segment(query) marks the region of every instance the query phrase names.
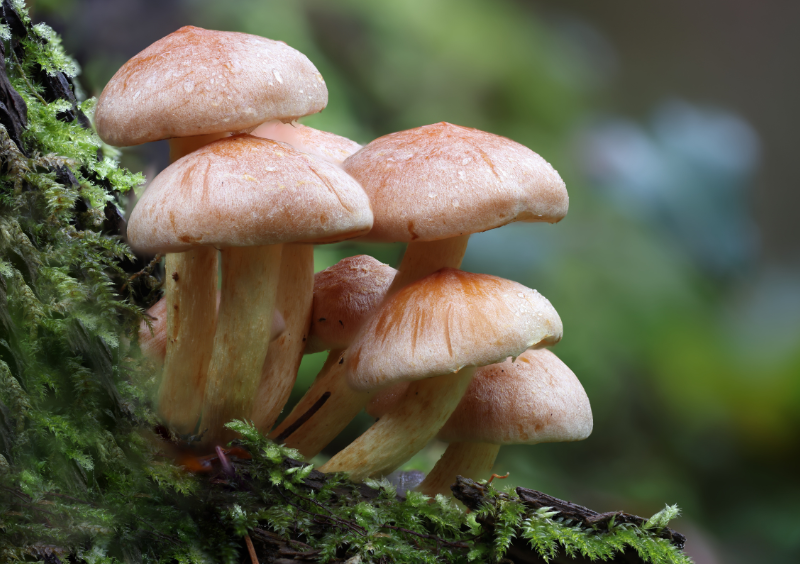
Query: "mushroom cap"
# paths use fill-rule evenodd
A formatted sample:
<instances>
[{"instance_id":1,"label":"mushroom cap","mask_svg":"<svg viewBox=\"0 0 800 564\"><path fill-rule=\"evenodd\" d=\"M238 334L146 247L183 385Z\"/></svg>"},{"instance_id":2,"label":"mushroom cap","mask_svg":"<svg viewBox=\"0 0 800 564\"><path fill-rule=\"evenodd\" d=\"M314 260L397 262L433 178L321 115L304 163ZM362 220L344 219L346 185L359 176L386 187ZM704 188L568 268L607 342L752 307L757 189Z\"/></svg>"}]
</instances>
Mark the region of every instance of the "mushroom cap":
<instances>
[{"instance_id":1,"label":"mushroom cap","mask_svg":"<svg viewBox=\"0 0 800 564\"><path fill-rule=\"evenodd\" d=\"M100 96L95 114L97 132L103 140L112 145L129 146L162 139L249 130L266 121L277 119L287 121L321 111L327 104L327 88L321 75L306 56L282 42L244 33L207 30L191 26L186 26L154 43L125 63L110 80Z\"/></svg>"},{"instance_id":2,"label":"mushroom cap","mask_svg":"<svg viewBox=\"0 0 800 564\"><path fill-rule=\"evenodd\" d=\"M361 145L344 137L328 132L316 129L297 123L285 123L275 120L261 125L251 132L251 135L272 139L290 144L296 149L322 158L340 166L346 158L361 149Z\"/></svg>"},{"instance_id":3,"label":"mushroom cap","mask_svg":"<svg viewBox=\"0 0 800 564\"><path fill-rule=\"evenodd\" d=\"M411 381L456 372L466 366L482 366L499 362L509 356L516 356L537 343L551 344L560 340L563 330L561 320L549 301L536 291L515 282L489 275L469 273L450 268L444 268L402 289L387 299L366 323L349 348L350 354L345 355L345 368L350 386L359 391L371 391L399 381Z\"/></svg>"},{"instance_id":4,"label":"mushroom cap","mask_svg":"<svg viewBox=\"0 0 800 564\"><path fill-rule=\"evenodd\" d=\"M132 246L144 252L181 252L200 245L219 247L268 245L293 242L320 243L344 240L367 232L373 223L368 198L357 182L336 166L319 158L298 151L283 143L244 134L218 140L176 161L156 177L139 200L128 223L128 239Z\"/></svg>"},{"instance_id":5,"label":"mushroom cap","mask_svg":"<svg viewBox=\"0 0 800 564\"><path fill-rule=\"evenodd\" d=\"M343 259L335 265L314 275L314 294L312 310L312 319L306 349L307 354L324 350L339 349L348 347L364 322L383 300L397 272L395 269L367 255L359 255Z\"/></svg>"},{"instance_id":6,"label":"mushroom cap","mask_svg":"<svg viewBox=\"0 0 800 564\"><path fill-rule=\"evenodd\" d=\"M388 242L430 241L489 230L516 221L531 221L557 222L567 214L568 198L564 182L550 164L528 148L506 138L474 129L443 122L387 135L373 141L344 161L343 168L361 183L370 198L375 216L375 225L365 239Z\"/></svg>"},{"instance_id":7,"label":"mushroom cap","mask_svg":"<svg viewBox=\"0 0 800 564\"><path fill-rule=\"evenodd\" d=\"M480 442L496 444L533 444L547 442L564 442L582 440L590 435L593 425L592 413L588 397L576 376L556 355L546 349L527 350L515 360L509 359L501 363L478 369L459 405L438 434L438 438L450 442Z\"/></svg>"}]
</instances>

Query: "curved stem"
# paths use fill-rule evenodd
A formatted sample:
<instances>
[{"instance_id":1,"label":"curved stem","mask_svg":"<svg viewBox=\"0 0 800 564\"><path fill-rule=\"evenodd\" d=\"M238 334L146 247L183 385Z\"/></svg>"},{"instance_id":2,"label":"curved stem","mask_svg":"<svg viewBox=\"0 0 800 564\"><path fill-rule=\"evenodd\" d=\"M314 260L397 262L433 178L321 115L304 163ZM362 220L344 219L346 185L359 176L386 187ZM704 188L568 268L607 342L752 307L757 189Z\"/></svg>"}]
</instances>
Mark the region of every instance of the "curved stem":
<instances>
[{"instance_id":1,"label":"curved stem","mask_svg":"<svg viewBox=\"0 0 800 564\"><path fill-rule=\"evenodd\" d=\"M415 490L432 497L438 494L451 495L450 486L455 483L457 475L473 479L487 477L493 466L501 445L482 443L453 442L449 444L445 452L422 482Z\"/></svg>"},{"instance_id":2,"label":"curved stem","mask_svg":"<svg viewBox=\"0 0 800 564\"><path fill-rule=\"evenodd\" d=\"M444 267L459 268L463 259L468 244L469 234L431 242L410 242L407 247L398 269L398 273L395 277L386 295L387 298L400 289Z\"/></svg>"},{"instance_id":3,"label":"curved stem","mask_svg":"<svg viewBox=\"0 0 800 564\"><path fill-rule=\"evenodd\" d=\"M358 392L348 387L344 373L342 359L343 350L331 350L326 362L315 381L291 412L271 434L270 438L297 450L307 459L313 457L332 441L363 408L372 396L372 392ZM329 394L320 407L305 422L301 418L321 402L325 393ZM287 436L287 430L299 421L300 425Z\"/></svg>"},{"instance_id":4,"label":"curved stem","mask_svg":"<svg viewBox=\"0 0 800 564\"><path fill-rule=\"evenodd\" d=\"M161 383L158 392L158 412L165 422L181 435L195 432L202 408L214 334L216 311L216 294L217 250L209 247L199 247L189 252L166 255L166 309L167 313L166 350Z\"/></svg>"},{"instance_id":5,"label":"curved stem","mask_svg":"<svg viewBox=\"0 0 800 564\"><path fill-rule=\"evenodd\" d=\"M456 373L415 381L411 383L402 401L364 433L319 469L324 472L349 472L351 480L360 481L366 478L388 475L426 445L438 432L456 408L475 372L475 367L467 367Z\"/></svg>"},{"instance_id":6,"label":"curved stem","mask_svg":"<svg viewBox=\"0 0 800 564\"><path fill-rule=\"evenodd\" d=\"M222 426L234 418L248 417L252 410L268 346L278 281L282 245L249 247L232 247L222 250L222 276L221 297L203 406L201 429L205 431L204 442L217 443L231 440L236 435Z\"/></svg>"},{"instance_id":7,"label":"curved stem","mask_svg":"<svg viewBox=\"0 0 800 564\"><path fill-rule=\"evenodd\" d=\"M314 283L313 245L287 244L283 248L275 306L275 310L281 313L285 322L285 328L281 335L270 344L262 369L260 381L251 418L258 429L265 434L269 431L286 403L296 379L310 325Z\"/></svg>"}]
</instances>

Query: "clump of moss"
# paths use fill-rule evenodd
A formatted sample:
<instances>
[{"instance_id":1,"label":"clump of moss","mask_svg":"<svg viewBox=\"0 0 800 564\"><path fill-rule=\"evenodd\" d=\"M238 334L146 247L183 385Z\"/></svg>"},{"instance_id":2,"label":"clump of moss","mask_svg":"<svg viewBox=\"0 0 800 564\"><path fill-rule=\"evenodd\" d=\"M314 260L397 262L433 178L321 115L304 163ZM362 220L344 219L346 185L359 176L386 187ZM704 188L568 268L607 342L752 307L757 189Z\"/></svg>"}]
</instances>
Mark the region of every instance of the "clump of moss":
<instances>
[{"instance_id":1,"label":"clump of moss","mask_svg":"<svg viewBox=\"0 0 800 564\"><path fill-rule=\"evenodd\" d=\"M531 561L570 558L607 559L631 550L645 563L689 562L680 550L658 535L671 513L664 513L649 526L624 524L601 528L572 523L550 510L530 510L517 497L485 487L486 499L469 515L441 496L431 500L412 492L401 499L387 482L354 485L340 475L326 476L293 459L293 453L268 441L247 423L232 423L249 453L221 467L219 458L197 459L165 432L160 435L144 389L153 384L153 369L137 354L136 333L144 308L158 298L159 284L119 237L122 227L121 198L145 179L118 166L116 151L101 142L90 126L94 101L76 98L73 81L79 67L62 49L57 35L44 24L32 25L21 0L3 0L0 28L0 329L0 561L168 563L173 562L241 562L247 553L245 538L250 539L261 562L284 558L328 562L453 562L514 560L513 551L523 550ZM183 455L206 474L189 474L176 464Z\"/></svg>"}]
</instances>

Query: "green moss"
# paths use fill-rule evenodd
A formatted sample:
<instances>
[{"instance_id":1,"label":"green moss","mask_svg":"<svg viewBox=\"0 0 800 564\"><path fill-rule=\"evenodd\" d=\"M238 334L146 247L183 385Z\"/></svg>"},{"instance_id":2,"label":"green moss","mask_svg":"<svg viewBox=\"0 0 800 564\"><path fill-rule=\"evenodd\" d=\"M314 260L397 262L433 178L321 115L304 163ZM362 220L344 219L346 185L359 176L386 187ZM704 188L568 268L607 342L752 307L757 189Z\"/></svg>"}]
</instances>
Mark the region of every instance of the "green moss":
<instances>
[{"instance_id":1,"label":"green moss","mask_svg":"<svg viewBox=\"0 0 800 564\"><path fill-rule=\"evenodd\" d=\"M27 124L18 140L0 125L0 485L0 562L73 559L77 562L241 562L246 555L242 537L249 534L261 556L294 551L324 562L360 556L362 562L458 562L499 560L519 538L545 559L565 552L602 560L631 546L646 562L689 562L685 556L654 533L671 515L664 512L647 527L618 526L601 531L565 522L550 510L527 511L517 498L486 488L494 502L469 515L443 496L432 500L413 492L399 500L387 481L354 486L342 476L323 476L295 460L296 454L271 443L246 423L232 423L254 458L234 461L235 477L213 474L213 479L186 473L161 452L174 450L153 433L156 420L147 400L155 372L139 355L135 338L145 303L152 301L159 282L147 274L133 278L122 266L135 258L108 224L122 195L143 182L143 176L118 168L116 151L101 142L82 117L92 115L94 100L77 101L68 93L54 94L52 79L65 83L79 71L49 27L31 24L21 1L7 2L0 37L5 47L7 77L27 106Z\"/></svg>"}]
</instances>

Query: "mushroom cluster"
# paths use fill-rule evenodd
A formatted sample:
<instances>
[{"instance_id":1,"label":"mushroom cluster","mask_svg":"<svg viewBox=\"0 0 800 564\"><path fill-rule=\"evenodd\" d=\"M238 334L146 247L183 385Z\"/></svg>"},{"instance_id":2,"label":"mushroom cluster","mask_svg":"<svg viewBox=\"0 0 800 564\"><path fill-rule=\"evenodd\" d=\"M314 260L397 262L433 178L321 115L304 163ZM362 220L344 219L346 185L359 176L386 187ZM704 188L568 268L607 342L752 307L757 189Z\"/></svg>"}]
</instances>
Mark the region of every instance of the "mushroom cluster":
<instances>
[{"instance_id":1,"label":"mushroom cluster","mask_svg":"<svg viewBox=\"0 0 800 564\"><path fill-rule=\"evenodd\" d=\"M568 212L568 195L559 174L539 155L508 138L443 122L386 135L362 147L349 139L298 124L295 119L323 110L328 100L324 79L306 57L283 43L251 35L184 27L146 48L118 71L101 94L96 111L97 132L109 143L124 146L169 138L172 164L153 179L133 210L128 226L128 242L141 252L166 254L165 297L148 312L151 322L141 324L139 340L143 353L155 359L162 372L156 407L165 424L181 435L197 435L208 449L234 438L224 423L236 418L252 420L262 432L310 457L322 451L362 409L378 417L376 424L323 465L322 471L347 471L354 480L390 474L437 436L451 445L419 489L427 494L444 493L457 474L471 475L491 469L500 444L581 440L592 431L591 409L579 381L547 348L562 339L562 322L549 301L534 290L496 276L459 271L470 235L518 221L556 223ZM314 276L313 245L352 239L408 243L398 270L367 256L354 256ZM273 428L294 384L302 355L330 351L319 376L282 422Z\"/></svg>"}]
</instances>

